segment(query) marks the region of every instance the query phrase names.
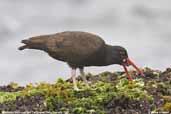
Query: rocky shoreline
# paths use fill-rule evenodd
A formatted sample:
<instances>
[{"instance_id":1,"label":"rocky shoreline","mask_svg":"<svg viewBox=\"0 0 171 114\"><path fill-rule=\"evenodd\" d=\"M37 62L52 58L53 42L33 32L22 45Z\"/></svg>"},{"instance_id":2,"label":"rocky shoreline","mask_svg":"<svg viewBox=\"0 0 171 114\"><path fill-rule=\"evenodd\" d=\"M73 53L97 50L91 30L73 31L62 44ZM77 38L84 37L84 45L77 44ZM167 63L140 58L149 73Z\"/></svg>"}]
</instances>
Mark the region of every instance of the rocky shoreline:
<instances>
[{"instance_id":1,"label":"rocky shoreline","mask_svg":"<svg viewBox=\"0 0 171 114\"><path fill-rule=\"evenodd\" d=\"M153 111L160 112L164 111L167 112L171 111L171 68L167 68L165 71L153 70L149 68L144 68L143 70L145 77L143 78L134 71L130 71L130 73L134 79L131 83L126 78L124 72L115 72L113 73L109 72L105 72L98 75L87 74L87 78L91 84L91 87L86 87L79 76L76 80L79 80L78 85L80 89L78 92L73 90L72 87L71 79L66 80L59 79L52 84L47 83L43 82L35 84L29 84L24 87L20 87L15 83L11 83L6 86L0 86L0 111L18 111L22 112L27 111L41 111L60 112L70 114L147 114Z\"/></svg>"}]
</instances>

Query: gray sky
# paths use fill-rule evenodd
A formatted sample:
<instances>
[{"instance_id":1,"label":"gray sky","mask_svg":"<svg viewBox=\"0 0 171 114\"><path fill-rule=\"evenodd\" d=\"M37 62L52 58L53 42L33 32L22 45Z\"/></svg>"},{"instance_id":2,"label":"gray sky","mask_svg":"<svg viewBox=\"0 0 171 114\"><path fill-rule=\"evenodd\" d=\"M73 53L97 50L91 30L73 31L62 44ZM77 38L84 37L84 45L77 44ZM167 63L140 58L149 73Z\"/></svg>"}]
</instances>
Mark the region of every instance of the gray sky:
<instances>
[{"instance_id":1,"label":"gray sky","mask_svg":"<svg viewBox=\"0 0 171 114\"><path fill-rule=\"evenodd\" d=\"M111 0L110 1L104 0L103 1L97 0L53 0L49 1L37 0L24 0L20 1L4 0L0 0L0 12L1 16L0 21L0 64L0 78L1 82L0 85L6 84L12 81L18 82L20 84L26 84L32 82L38 82L42 81L53 82L59 77L69 78L70 74L70 69L65 63L52 59L45 53L40 51L32 50L18 51L17 48L22 45L19 41L36 35L49 34L68 30L75 30L91 32L99 35L108 43L112 45L121 45L127 49L130 57L134 60L137 65L141 67L151 67L157 69L163 70L171 65L170 62L171 55L170 51L171 35L171 13L170 0ZM115 65L105 67L92 67L86 68L86 72L97 74L104 71L112 71L123 70L121 66Z\"/></svg>"}]
</instances>

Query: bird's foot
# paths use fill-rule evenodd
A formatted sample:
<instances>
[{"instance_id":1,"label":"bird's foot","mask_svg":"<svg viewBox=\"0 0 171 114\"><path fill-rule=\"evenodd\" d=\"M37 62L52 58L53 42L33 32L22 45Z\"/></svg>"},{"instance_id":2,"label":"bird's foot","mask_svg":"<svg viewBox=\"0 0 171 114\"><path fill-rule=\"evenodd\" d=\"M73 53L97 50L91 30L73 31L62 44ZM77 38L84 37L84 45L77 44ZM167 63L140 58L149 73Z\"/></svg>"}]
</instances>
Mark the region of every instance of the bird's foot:
<instances>
[{"instance_id":1,"label":"bird's foot","mask_svg":"<svg viewBox=\"0 0 171 114\"><path fill-rule=\"evenodd\" d=\"M79 88L76 86L73 87L75 91L79 91Z\"/></svg>"},{"instance_id":2,"label":"bird's foot","mask_svg":"<svg viewBox=\"0 0 171 114\"><path fill-rule=\"evenodd\" d=\"M90 87L91 83L92 82L84 81L84 84L88 87Z\"/></svg>"},{"instance_id":3,"label":"bird's foot","mask_svg":"<svg viewBox=\"0 0 171 114\"><path fill-rule=\"evenodd\" d=\"M90 87L89 83L87 83L89 82L85 83L86 87Z\"/></svg>"}]
</instances>

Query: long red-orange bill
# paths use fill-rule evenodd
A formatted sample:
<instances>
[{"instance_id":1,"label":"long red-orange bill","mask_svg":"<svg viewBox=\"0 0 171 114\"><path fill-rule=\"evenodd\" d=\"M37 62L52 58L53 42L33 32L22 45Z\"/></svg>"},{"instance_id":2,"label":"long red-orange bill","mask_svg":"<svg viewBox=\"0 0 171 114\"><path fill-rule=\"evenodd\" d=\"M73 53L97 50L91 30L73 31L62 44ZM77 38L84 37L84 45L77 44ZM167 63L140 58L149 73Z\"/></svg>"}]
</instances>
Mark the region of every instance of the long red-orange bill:
<instances>
[{"instance_id":1,"label":"long red-orange bill","mask_svg":"<svg viewBox=\"0 0 171 114\"><path fill-rule=\"evenodd\" d=\"M141 70L128 58L127 57L127 62L128 64L133 66L137 71L140 75L144 77L145 76Z\"/></svg>"},{"instance_id":2,"label":"long red-orange bill","mask_svg":"<svg viewBox=\"0 0 171 114\"><path fill-rule=\"evenodd\" d=\"M125 71L125 73L126 73L129 80L132 81L132 77L131 76L128 72L127 68L124 64L123 67Z\"/></svg>"}]
</instances>

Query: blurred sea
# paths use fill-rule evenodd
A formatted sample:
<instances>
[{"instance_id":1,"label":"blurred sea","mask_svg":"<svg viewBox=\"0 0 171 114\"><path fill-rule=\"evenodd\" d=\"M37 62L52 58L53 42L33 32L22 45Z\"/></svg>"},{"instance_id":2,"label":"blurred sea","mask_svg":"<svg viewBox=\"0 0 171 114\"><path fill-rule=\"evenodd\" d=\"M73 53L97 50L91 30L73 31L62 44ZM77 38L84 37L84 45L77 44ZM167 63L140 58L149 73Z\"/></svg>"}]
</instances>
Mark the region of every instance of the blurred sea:
<instances>
[{"instance_id":1,"label":"blurred sea","mask_svg":"<svg viewBox=\"0 0 171 114\"><path fill-rule=\"evenodd\" d=\"M49 1L37 0L1 0L0 3L0 61L0 78L1 82L0 85L6 84L12 81L18 82L20 84L25 84L43 81L50 82L54 82L57 78L62 77L65 79L70 77L70 69L65 63L52 59L45 53L40 51L32 50L18 51L17 48L22 45L19 41L36 35L49 34L69 30L85 31L95 33L99 35L108 43L112 45L121 45L127 49L130 57L141 67L148 67L163 70L171 65L170 63L171 53L170 51L171 47L171 13L170 0L102 0L53 0ZM86 72L90 72L96 74L105 71L113 71L122 70L122 67L115 65L105 67L92 67L86 68Z\"/></svg>"}]
</instances>

